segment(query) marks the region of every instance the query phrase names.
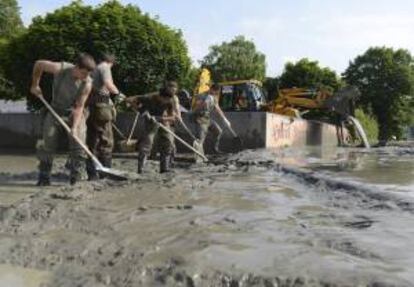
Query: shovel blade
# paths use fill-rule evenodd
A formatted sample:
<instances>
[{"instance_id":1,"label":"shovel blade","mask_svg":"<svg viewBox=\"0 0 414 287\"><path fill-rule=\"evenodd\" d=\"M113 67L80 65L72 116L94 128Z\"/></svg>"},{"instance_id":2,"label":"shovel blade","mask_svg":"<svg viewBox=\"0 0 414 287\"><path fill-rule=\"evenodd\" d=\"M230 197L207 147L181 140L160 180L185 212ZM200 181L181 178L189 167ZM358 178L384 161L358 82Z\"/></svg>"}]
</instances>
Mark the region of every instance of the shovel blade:
<instances>
[{"instance_id":1,"label":"shovel blade","mask_svg":"<svg viewBox=\"0 0 414 287\"><path fill-rule=\"evenodd\" d=\"M104 176L113 180L122 181L128 180L129 178L128 174L126 172L114 169L101 166L102 167L97 167L96 170L97 170L99 174L104 175Z\"/></svg>"},{"instance_id":2,"label":"shovel blade","mask_svg":"<svg viewBox=\"0 0 414 287\"><path fill-rule=\"evenodd\" d=\"M239 152L243 150L243 143L240 137L236 136L238 137L234 137L232 141L232 145L237 152Z\"/></svg>"}]
</instances>

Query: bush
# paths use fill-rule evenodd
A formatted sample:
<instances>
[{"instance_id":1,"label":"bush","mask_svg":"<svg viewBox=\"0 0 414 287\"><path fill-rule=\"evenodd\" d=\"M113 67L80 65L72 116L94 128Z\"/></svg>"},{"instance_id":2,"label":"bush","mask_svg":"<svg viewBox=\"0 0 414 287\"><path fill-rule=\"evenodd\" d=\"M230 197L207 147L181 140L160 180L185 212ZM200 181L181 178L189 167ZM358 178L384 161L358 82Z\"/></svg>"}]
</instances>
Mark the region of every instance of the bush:
<instances>
[{"instance_id":1,"label":"bush","mask_svg":"<svg viewBox=\"0 0 414 287\"><path fill-rule=\"evenodd\" d=\"M378 141L379 129L377 120L370 114L372 113L366 113L361 109L356 109L355 114L355 116L359 121L364 129L370 143L375 145Z\"/></svg>"}]
</instances>

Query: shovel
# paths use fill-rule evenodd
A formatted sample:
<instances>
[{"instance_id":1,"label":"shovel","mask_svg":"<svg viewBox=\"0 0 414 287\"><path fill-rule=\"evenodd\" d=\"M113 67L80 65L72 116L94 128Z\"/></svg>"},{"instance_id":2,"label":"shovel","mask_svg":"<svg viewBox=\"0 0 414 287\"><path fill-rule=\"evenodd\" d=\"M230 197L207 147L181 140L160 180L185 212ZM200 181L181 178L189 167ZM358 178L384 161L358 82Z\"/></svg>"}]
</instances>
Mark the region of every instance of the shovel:
<instances>
[{"instance_id":1,"label":"shovel","mask_svg":"<svg viewBox=\"0 0 414 287\"><path fill-rule=\"evenodd\" d=\"M134 152L136 148L137 140L132 140L132 137L136 127L139 115L139 112L137 112L129 135L127 139L125 140L123 140L118 143L120 151L123 152Z\"/></svg>"},{"instance_id":2,"label":"shovel","mask_svg":"<svg viewBox=\"0 0 414 287\"><path fill-rule=\"evenodd\" d=\"M227 128L230 132L232 134L233 138L232 146L238 151L241 151L243 148L243 144L241 139L238 135L233 129L229 123L228 119L223 115L224 119L227 119L223 121L225 123Z\"/></svg>"},{"instance_id":3,"label":"shovel","mask_svg":"<svg viewBox=\"0 0 414 287\"><path fill-rule=\"evenodd\" d=\"M179 137L173 132L161 123L157 122L157 123L161 129L162 128L165 131L170 134L181 143L186 147L202 158L205 162L208 162L208 158L202 153L194 148L185 141Z\"/></svg>"},{"instance_id":4,"label":"shovel","mask_svg":"<svg viewBox=\"0 0 414 287\"><path fill-rule=\"evenodd\" d=\"M42 95L38 96L38 97L51 114L62 126L65 130L75 141L86 153L92 160L94 164L97 171L102 174L116 180L128 180L127 173L117 170L110 168L104 167L102 164L88 148L76 135L72 134L71 130L69 127L54 110L44 98Z\"/></svg>"},{"instance_id":5,"label":"shovel","mask_svg":"<svg viewBox=\"0 0 414 287\"><path fill-rule=\"evenodd\" d=\"M193 142L193 148L197 150L199 152L203 154L204 154L204 151L203 146L199 141L192 133L188 127L184 122L184 121L181 120L179 121L181 125L191 138L192 138ZM197 157L195 158L196 162L198 162L200 158L199 156L195 155Z\"/></svg>"},{"instance_id":6,"label":"shovel","mask_svg":"<svg viewBox=\"0 0 414 287\"><path fill-rule=\"evenodd\" d=\"M127 140L127 138L113 122L112 125L113 128L123 140Z\"/></svg>"}]
</instances>

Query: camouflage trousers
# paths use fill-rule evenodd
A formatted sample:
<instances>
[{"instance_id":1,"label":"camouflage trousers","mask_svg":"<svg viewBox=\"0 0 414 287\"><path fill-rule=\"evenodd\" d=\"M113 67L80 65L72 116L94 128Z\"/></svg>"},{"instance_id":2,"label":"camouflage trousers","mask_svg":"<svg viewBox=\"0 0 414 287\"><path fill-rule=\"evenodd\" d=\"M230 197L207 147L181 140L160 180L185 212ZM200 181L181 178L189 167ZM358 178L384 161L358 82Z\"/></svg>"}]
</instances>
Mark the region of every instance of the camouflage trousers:
<instances>
[{"instance_id":1,"label":"camouflage trousers","mask_svg":"<svg viewBox=\"0 0 414 287\"><path fill-rule=\"evenodd\" d=\"M57 151L60 140L59 139L63 136L68 136L69 138L69 155L71 178L80 179L84 167L85 155L81 147L68 135L64 129L53 117L50 113L47 113L43 119L42 134L42 142L37 147L37 156L39 160L39 174L45 178L49 178L52 170L54 157ZM83 116L76 135L84 143L86 139L86 128L85 117ZM70 127L71 121L69 117L61 117Z\"/></svg>"},{"instance_id":2,"label":"camouflage trousers","mask_svg":"<svg viewBox=\"0 0 414 287\"><path fill-rule=\"evenodd\" d=\"M114 139L112 125L112 121L99 121L95 120L92 114L87 121L87 139L86 141L88 146L91 151L98 159L103 165L107 167L111 167L112 158L112 154L114 146ZM87 163L87 171L90 176L95 174L96 172L94 164L92 160L88 158Z\"/></svg>"},{"instance_id":3,"label":"camouflage trousers","mask_svg":"<svg viewBox=\"0 0 414 287\"><path fill-rule=\"evenodd\" d=\"M210 119L210 117L204 116L196 116L194 115L192 119L193 119L193 123L195 126L195 132L194 136L199 140L199 143L203 145L208 134L208 132L212 132L214 136L214 150L218 150L219 145L221 137L223 131L222 129L216 121Z\"/></svg>"},{"instance_id":4,"label":"camouflage trousers","mask_svg":"<svg viewBox=\"0 0 414 287\"><path fill-rule=\"evenodd\" d=\"M157 124L149 120L144 116L140 116L138 121L138 125L139 135L137 140L137 146L138 152L148 157L151 155L151 151L154 145L155 138L157 138L157 149L161 155L173 155L175 148L174 141L174 137L170 134L161 128L159 128ZM167 127L170 129L172 127Z\"/></svg>"}]
</instances>

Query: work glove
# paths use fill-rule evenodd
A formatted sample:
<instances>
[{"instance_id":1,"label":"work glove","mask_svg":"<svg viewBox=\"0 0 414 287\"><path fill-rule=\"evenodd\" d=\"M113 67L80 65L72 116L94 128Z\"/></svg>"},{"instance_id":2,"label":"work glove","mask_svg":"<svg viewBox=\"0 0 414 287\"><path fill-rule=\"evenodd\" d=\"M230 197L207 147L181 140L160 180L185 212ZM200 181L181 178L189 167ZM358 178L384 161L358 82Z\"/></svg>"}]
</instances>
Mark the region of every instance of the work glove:
<instances>
[{"instance_id":1,"label":"work glove","mask_svg":"<svg viewBox=\"0 0 414 287\"><path fill-rule=\"evenodd\" d=\"M121 104L121 103L125 101L127 97L122 93L118 93L118 94L114 96L114 101L115 105Z\"/></svg>"}]
</instances>

